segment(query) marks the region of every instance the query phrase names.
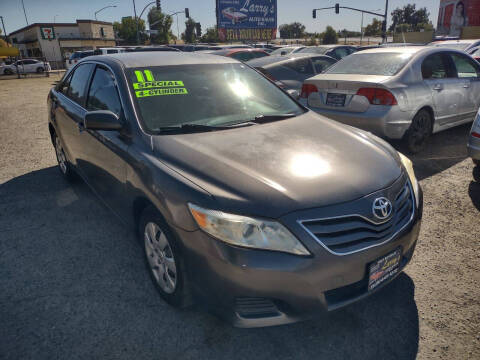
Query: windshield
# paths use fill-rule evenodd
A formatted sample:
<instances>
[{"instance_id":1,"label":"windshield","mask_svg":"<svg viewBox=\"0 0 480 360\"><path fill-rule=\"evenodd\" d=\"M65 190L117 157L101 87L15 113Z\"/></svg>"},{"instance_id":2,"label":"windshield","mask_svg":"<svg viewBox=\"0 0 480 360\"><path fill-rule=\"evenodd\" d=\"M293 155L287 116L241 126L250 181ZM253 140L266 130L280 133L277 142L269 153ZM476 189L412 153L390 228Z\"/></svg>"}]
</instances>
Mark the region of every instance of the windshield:
<instances>
[{"instance_id":1,"label":"windshield","mask_svg":"<svg viewBox=\"0 0 480 360\"><path fill-rule=\"evenodd\" d=\"M344 58L328 69L325 73L336 74L350 74L371 75L392 76L399 72L411 58L412 54L408 53L402 53L390 52L380 53L377 52L373 53L356 53Z\"/></svg>"},{"instance_id":2,"label":"windshield","mask_svg":"<svg viewBox=\"0 0 480 360\"><path fill-rule=\"evenodd\" d=\"M254 70L243 64L231 63L233 64L213 64L155 67L128 69L127 73L141 119L145 127L151 132L158 132L162 127L177 126L185 124L193 124L215 126L225 126L254 119L258 116L264 115L291 114L298 115L304 112L303 108L282 91Z\"/></svg>"}]
</instances>

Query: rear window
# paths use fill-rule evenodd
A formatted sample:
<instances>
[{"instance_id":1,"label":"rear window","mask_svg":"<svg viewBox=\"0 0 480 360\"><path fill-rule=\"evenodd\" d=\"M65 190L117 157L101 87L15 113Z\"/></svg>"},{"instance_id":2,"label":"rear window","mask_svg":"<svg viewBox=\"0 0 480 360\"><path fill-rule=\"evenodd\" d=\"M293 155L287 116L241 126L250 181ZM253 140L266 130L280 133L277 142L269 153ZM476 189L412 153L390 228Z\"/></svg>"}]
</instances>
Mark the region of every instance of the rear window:
<instances>
[{"instance_id":1,"label":"rear window","mask_svg":"<svg viewBox=\"0 0 480 360\"><path fill-rule=\"evenodd\" d=\"M214 64L156 67L128 69L127 74L143 124L151 132L158 132L161 127L182 125L187 123L217 126L241 122L253 119L259 115L300 114L305 111L286 94L254 70L247 66L239 63L230 64Z\"/></svg>"},{"instance_id":2,"label":"rear window","mask_svg":"<svg viewBox=\"0 0 480 360\"><path fill-rule=\"evenodd\" d=\"M306 47L298 51L295 52L298 53L311 53L320 54L324 54L328 51L332 49L333 48L325 47Z\"/></svg>"},{"instance_id":3,"label":"rear window","mask_svg":"<svg viewBox=\"0 0 480 360\"><path fill-rule=\"evenodd\" d=\"M392 76L398 73L408 62L413 54L407 53L386 52L388 53L356 53L344 58L328 69L325 73L334 74L352 74L369 75Z\"/></svg>"}]
</instances>

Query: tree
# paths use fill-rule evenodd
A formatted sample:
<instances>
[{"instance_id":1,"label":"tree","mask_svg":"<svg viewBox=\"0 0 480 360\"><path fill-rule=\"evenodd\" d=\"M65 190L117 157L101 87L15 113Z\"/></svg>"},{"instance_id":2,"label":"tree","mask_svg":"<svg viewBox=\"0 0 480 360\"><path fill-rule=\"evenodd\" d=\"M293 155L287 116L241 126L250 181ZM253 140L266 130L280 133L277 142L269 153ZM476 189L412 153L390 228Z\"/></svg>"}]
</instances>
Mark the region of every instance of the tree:
<instances>
[{"instance_id":1,"label":"tree","mask_svg":"<svg viewBox=\"0 0 480 360\"><path fill-rule=\"evenodd\" d=\"M157 30L157 34L151 35L151 42L155 44L168 44L173 35L171 31L171 27L173 23L172 17L168 15L163 13L155 7L152 7L149 11L147 16L150 29L153 30Z\"/></svg>"},{"instance_id":2,"label":"tree","mask_svg":"<svg viewBox=\"0 0 480 360\"><path fill-rule=\"evenodd\" d=\"M189 17L185 23L185 31L182 35L182 39L187 43L193 43L195 40L195 30L196 22L193 18Z\"/></svg>"},{"instance_id":3,"label":"tree","mask_svg":"<svg viewBox=\"0 0 480 360\"><path fill-rule=\"evenodd\" d=\"M322 43L325 44L336 44L338 40L337 32L331 26L327 26L325 32L324 31L323 36Z\"/></svg>"},{"instance_id":4,"label":"tree","mask_svg":"<svg viewBox=\"0 0 480 360\"><path fill-rule=\"evenodd\" d=\"M136 33L137 29L136 21L131 17L123 17L121 22L114 22L113 25L114 30L117 35L121 40L121 44L122 43L126 45L137 44L137 37ZM143 44L146 38L142 32L146 31L145 30L145 21L140 19L139 19L138 23L138 27L140 34L140 42Z\"/></svg>"},{"instance_id":5,"label":"tree","mask_svg":"<svg viewBox=\"0 0 480 360\"><path fill-rule=\"evenodd\" d=\"M202 42L209 43L213 43L220 42L220 41L217 28L215 26L213 27L207 28L204 34L201 39Z\"/></svg>"},{"instance_id":6,"label":"tree","mask_svg":"<svg viewBox=\"0 0 480 360\"><path fill-rule=\"evenodd\" d=\"M375 18L371 21L373 22L365 27L364 35L367 36L381 36L382 34L382 26L383 22Z\"/></svg>"},{"instance_id":7,"label":"tree","mask_svg":"<svg viewBox=\"0 0 480 360\"><path fill-rule=\"evenodd\" d=\"M430 13L428 12L426 7L421 8L417 10L415 4L408 4L401 8L397 8L391 12L392 19L392 23L389 29L392 32L399 24L406 24L411 25L408 27L414 31L419 31L419 24L431 24L429 17Z\"/></svg>"},{"instance_id":8,"label":"tree","mask_svg":"<svg viewBox=\"0 0 480 360\"><path fill-rule=\"evenodd\" d=\"M298 22L294 22L290 24L283 24L279 26L280 37L284 39L291 38L289 39L294 39L301 38L305 37L305 26L302 24Z\"/></svg>"}]
</instances>

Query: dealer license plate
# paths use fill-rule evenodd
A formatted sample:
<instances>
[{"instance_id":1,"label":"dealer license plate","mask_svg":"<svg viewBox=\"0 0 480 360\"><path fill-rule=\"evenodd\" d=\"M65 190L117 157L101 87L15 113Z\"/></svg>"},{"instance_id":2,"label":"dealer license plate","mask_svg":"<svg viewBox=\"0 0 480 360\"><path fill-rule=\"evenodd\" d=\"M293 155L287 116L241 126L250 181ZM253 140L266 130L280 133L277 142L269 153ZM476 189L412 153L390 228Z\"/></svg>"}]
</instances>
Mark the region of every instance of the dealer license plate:
<instances>
[{"instance_id":1,"label":"dealer license plate","mask_svg":"<svg viewBox=\"0 0 480 360\"><path fill-rule=\"evenodd\" d=\"M381 284L396 275L399 271L399 267L401 256L401 249L399 248L394 251L383 257L377 260L370 265L369 274L369 280L368 289L369 291L373 290Z\"/></svg>"},{"instance_id":2,"label":"dealer license plate","mask_svg":"<svg viewBox=\"0 0 480 360\"><path fill-rule=\"evenodd\" d=\"M327 93L326 104L326 105L330 106L339 107L343 107L345 104L346 95L344 94L331 93Z\"/></svg>"}]
</instances>

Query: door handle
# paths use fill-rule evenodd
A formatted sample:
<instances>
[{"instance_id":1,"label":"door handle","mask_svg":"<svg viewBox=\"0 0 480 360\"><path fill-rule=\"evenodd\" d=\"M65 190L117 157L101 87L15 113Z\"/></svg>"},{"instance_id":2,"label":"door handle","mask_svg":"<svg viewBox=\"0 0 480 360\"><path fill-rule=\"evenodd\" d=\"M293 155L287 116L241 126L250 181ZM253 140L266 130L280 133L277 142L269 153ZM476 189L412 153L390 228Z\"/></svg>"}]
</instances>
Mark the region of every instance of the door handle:
<instances>
[{"instance_id":1,"label":"door handle","mask_svg":"<svg viewBox=\"0 0 480 360\"><path fill-rule=\"evenodd\" d=\"M443 85L441 84L435 84L433 88L433 90L435 90L439 91L443 89Z\"/></svg>"}]
</instances>

